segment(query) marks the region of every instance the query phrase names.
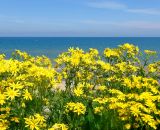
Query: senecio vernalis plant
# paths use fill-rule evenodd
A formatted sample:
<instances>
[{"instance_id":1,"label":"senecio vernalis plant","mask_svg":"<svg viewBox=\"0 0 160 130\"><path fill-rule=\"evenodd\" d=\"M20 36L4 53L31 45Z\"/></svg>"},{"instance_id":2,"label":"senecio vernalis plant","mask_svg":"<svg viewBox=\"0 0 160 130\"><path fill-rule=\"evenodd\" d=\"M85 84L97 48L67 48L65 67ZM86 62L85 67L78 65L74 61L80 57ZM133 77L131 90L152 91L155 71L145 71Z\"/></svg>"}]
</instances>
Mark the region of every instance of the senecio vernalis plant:
<instances>
[{"instance_id":1,"label":"senecio vernalis plant","mask_svg":"<svg viewBox=\"0 0 160 130\"><path fill-rule=\"evenodd\" d=\"M67 52L63 52L53 61L45 56L32 56L25 52L15 50L10 58L5 58L4 54L0 54L0 130L129 130L127 129L147 130L160 129L160 61L158 61L158 55L156 51L146 50L143 52L139 51L138 47L128 43L126 43L115 48L105 48L103 55L100 55L97 49L90 48L88 52L78 48L69 48Z\"/></svg>"}]
</instances>

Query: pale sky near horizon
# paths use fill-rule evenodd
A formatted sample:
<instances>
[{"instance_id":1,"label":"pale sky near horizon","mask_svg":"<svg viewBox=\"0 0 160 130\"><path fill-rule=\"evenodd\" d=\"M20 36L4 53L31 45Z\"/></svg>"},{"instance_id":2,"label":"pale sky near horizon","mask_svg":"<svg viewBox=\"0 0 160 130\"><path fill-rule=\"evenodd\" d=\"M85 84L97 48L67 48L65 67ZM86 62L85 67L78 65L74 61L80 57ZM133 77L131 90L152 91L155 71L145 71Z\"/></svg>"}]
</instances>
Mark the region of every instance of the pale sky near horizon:
<instances>
[{"instance_id":1,"label":"pale sky near horizon","mask_svg":"<svg viewBox=\"0 0 160 130\"><path fill-rule=\"evenodd\" d=\"M93 36L123 37L149 37L147 36L156 37L160 37L160 0L0 0L0 37L7 36L66 36Z\"/></svg>"}]
</instances>

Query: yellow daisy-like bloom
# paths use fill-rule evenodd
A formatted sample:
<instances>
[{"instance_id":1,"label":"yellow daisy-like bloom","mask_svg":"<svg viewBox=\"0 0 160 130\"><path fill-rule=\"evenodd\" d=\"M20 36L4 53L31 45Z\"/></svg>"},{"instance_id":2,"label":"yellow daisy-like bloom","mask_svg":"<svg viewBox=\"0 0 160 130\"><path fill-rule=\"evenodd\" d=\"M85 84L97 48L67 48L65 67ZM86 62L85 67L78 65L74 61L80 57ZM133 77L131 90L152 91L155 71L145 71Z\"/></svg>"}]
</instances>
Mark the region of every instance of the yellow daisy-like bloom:
<instances>
[{"instance_id":1,"label":"yellow daisy-like bloom","mask_svg":"<svg viewBox=\"0 0 160 130\"><path fill-rule=\"evenodd\" d=\"M137 54L138 54L139 50L139 48L138 47L133 45L134 44L126 43L122 45L119 45L120 49L125 50L125 52L126 52L131 55L133 56Z\"/></svg>"},{"instance_id":2,"label":"yellow daisy-like bloom","mask_svg":"<svg viewBox=\"0 0 160 130\"><path fill-rule=\"evenodd\" d=\"M13 117L12 116L11 121L13 121L17 123L19 123L19 118L17 117Z\"/></svg>"},{"instance_id":3,"label":"yellow daisy-like bloom","mask_svg":"<svg viewBox=\"0 0 160 130\"><path fill-rule=\"evenodd\" d=\"M9 87L5 90L7 90L5 93L8 98L9 99L13 100L14 98L19 96L20 95L19 90L17 90L13 88L13 89Z\"/></svg>"},{"instance_id":4,"label":"yellow daisy-like bloom","mask_svg":"<svg viewBox=\"0 0 160 130\"><path fill-rule=\"evenodd\" d=\"M45 122L45 118L39 114L35 114L36 119L40 122Z\"/></svg>"},{"instance_id":5,"label":"yellow daisy-like bloom","mask_svg":"<svg viewBox=\"0 0 160 130\"><path fill-rule=\"evenodd\" d=\"M0 130L7 130L8 128L8 122L9 121L5 120L0 119Z\"/></svg>"},{"instance_id":6,"label":"yellow daisy-like bloom","mask_svg":"<svg viewBox=\"0 0 160 130\"><path fill-rule=\"evenodd\" d=\"M135 46L131 44L127 43L124 44L120 46L124 49L131 50L135 48Z\"/></svg>"},{"instance_id":7,"label":"yellow daisy-like bloom","mask_svg":"<svg viewBox=\"0 0 160 130\"><path fill-rule=\"evenodd\" d=\"M71 112L69 111L79 114L77 115L81 115L85 114L86 110L86 108L82 103L76 102L78 103L70 102L68 104L67 102L66 108L66 112Z\"/></svg>"},{"instance_id":8,"label":"yellow daisy-like bloom","mask_svg":"<svg viewBox=\"0 0 160 130\"><path fill-rule=\"evenodd\" d=\"M97 65L100 65L102 69L105 69L103 70L107 71L111 70L111 65L108 63L103 62L105 61L98 60L97 63Z\"/></svg>"},{"instance_id":9,"label":"yellow daisy-like bloom","mask_svg":"<svg viewBox=\"0 0 160 130\"><path fill-rule=\"evenodd\" d=\"M5 99L6 99L5 95L0 93L0 105L3 105L5 103Z\"/></svg>"},{"instance_id":10,"label":"yellow daisy-like bloom","mask_svg":"<svg viewBox=\"0 0 160 130\"><path fill-rule=\"evenodd\" d=\"M96 107L94 108L94 112L95 114L100 113L103 109L104 111L104 107L100 106L102 107Z\"/></svg>"},{"instance_id":11,"label":"yellow daisy-like bloom","mask_svg":"<svg viewBox=\"0 0 160 130\"><path fill-rule=\"evenodd\" d=\"M57 123L55 123L52 127L52 128L47 129L50 130L68 130L68 126L62 123L61 124Z\"/></svg>"},{"instance_id":12,"label":"yellow daisy-like bloom","mask_svg":"<svg viewBox=\"0 0 160 130\"><path fill-rule=\"evenodd\" d=\"M103 98L99 97L94 99L93 98L93 102L98 102L100 104L104 104L108 102L108 98L106 97Z\"/></svg>"},{"instance_id":13,"label":"yellow daisy-like bloom","mask_svg":"<svg viewBox=\"0 0 160 130\"><path fill-rule=\"evenodd\" d=\"M31 129L32 130L39 130L44 127L46 126L44 117L39 114L35 114L34 116L29 116L28 118L24 118L25 120L25 121L26 126L24 127L27 127Z\"/></svg>"},{"instance_id":14,"label":"yellow daisy-like bloom","mask_svg":"<svg viewBox=\"0 0 160 130\"><path fill-rule=\"evenodd\" d=\"M80 59L76 57L71 57L70 62L71 60L71 65L76 66L80 63Z\"/></svg>"},{"instance_id":15,"label":"yellow daisy-like bloom","mask_svg":"<svg viewBox=\"0 0 160 130\"><path fill-rule=\"evenodd\" d=\"M74 93L76 96L80 96L84 93L82 88L78 87L74 89Z\"/></svg>"},{"instance_id":16,"label":"yellow daisy-like bloom","mask_svg":"<svg viewBox=\"0 0 160 130\"><path fill-rule=\"evenodd\" d=\"M155 64L149 64L147 68L148 68L148 72L149 72L153 73L157 71L156 66L155 68Z\"/></svg>"},{"instance_id":17,"label":"yellow daisy-like bloom","mask_svg":"<svg viewBox=\"0 0 160 130\"><path fill-rule=\"evenodd\" d=\"M24 91L23 98L27 100L32 100L32 96L31 95L28 91L27 89Z\"/></svg>"},{"instance_id":18,"label":"yellow daisy-like bloom","mask_svg":"<svg viewBox=\"0 0 160 130\"><path fill-rule=\"evenodd\" d=\"M21 84L17 82L18 83L12 83L8 84L13 88L16 89L22 89L24 86Z\"/></svg>"},{"instance_id":19,"label":"yellow daisy-like bloom","mask_svg":"<svg viewBox=\"0 0 160 130\"><path fill-rule=\"evenodd\" d=\"M96 56L99 54L98 50L93 48L90 48L90 54Z\"/></svg>"},{"instance_id":20,"label":"yellow daisy-like bloom","mask_svg":"<svg viewBox=\"0 0 160 130\"><path fill-rule=\"evenodd\" d=\"M117 50L112 49L108 48L107 47L104 51L104 55L107 57L119 57L120 55Z\"/></svg>"},{"instance_id":21,"label":"yellow daisy-like bloom","mask_svg":"<svg viewBox=\"0 0 160 130\"><path fill-rule=\"evenodd\" d=\"M29 117L31 118L25 118L25 122L26 126L24 127L28 127L32 130L37 129L35 130L40 130L39 126L38 125L39 122L33 118Z\"/></svg>"}]
</instances>

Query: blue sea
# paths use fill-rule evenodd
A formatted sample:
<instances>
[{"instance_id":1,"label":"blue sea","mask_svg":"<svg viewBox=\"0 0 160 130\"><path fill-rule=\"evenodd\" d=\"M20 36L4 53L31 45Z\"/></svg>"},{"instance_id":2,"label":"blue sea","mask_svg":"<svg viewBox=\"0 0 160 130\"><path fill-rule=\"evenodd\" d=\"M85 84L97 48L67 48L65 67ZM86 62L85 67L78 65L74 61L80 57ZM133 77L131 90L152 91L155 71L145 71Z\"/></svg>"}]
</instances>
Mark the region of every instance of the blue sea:
<instances>
[{"instance_id":1,"label":"blue sea","mask_svg":"<svg viewBox=\"0 0 160 130\"><path fill-rule=\"evenodd\" d=\"M36 56L39 55L45 55L51 58L54 58L58 56L58 54L59 54L65 51L70 47L77 47L87 50L90 48L97 48L101 53L105 48L109 47L112 48L116 47L121 44L126 43L131 43L138 46L142 50L146 49L159 51L158 52L159 54L160 50L160 37L120 37L122 38L116 37L0 37L0 53L5 53L7 56L8 57L12 54L10 53L16 49L17 49L28 52L29 53L32 55Z\"/></svg>"}]
</instances>

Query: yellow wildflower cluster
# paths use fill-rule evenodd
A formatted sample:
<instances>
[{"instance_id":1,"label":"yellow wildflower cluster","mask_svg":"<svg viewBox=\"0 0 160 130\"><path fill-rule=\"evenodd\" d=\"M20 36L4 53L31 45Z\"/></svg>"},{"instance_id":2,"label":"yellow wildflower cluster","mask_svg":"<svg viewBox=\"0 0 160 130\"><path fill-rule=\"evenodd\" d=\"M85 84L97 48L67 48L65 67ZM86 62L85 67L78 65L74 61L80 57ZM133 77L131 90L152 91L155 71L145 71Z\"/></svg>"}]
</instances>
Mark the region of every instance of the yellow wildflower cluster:
<instances>
[{"instance_id":1,"label":"yellow wildflower cluster","mask_svg":"<svg viewBox=\"0 0 160 130\"><path fill-rule=\"evenodd\" d=\"M106 48L104 51L104 55L109 58L112 57L119 57L120 55L120 51L116 49L114 49Z\"/></svg>"},{"instance_id":2,"label":"yellow wildflower cluster","mask_svg":"<svg viewBox=\"0 0 160 130\"><path fill-rule=\"evenodd\" d=\"M62 76L66 81L66 89L69 88L70 92L73 88L73 95L77 96L78 100L86 100L90 107L90 100L92 100L93 113L101 115L100 113L113 113L113 116L117 114L118 118L122 124L126 124L121 128L126 129L142 127L154 129L157 129L159 122L159 106L156 104L159 104L159 95L160 93L158 88L159 84L158 79L159 73L154 73L159 71L159 62L149 63L151 59L145 59L149 61L142 62L140 57L139 48L131 44L127 43L112 49L108 48L107 47L104 51L105 60L101 59L97 52L94 56L89 52L85 52L77 48L64 53L59 56L56 61L62 61L57 63L60 68L63 62L62 73L71 74L66 77ZM67 104L67 112L74 110L75 103L71 102ZM74 56L79 58L75 68L75 64L71 64L69 59ZM85 87L88 84L93 87ZM149 54L154 51L148 51ZM81 86L78 84L83 84ZM88 53L90 56L89 58Z\"/></svg>"},{"instance_id":3,"label":"yellow wildflower cluster","mask_svg":"<svg viewBox=\"0 0 160 130\"><path fill-rule=\"evenodd\" d=\"M66 104L66 112L68 113L69 112L73 112L79 115L84 115L86 111L86 107L81 103L80 102L74 103L75 102L70 102Z\"/></svg>"},{"instance_id":4,"label":"yellow wildflower cluster","mask_svg":"<svg viewBox=\"0 0 160 130\"><path fill-rule=\"evenodd\" d=\"M126 43L124 44L119 46L121 51L122 52L128 54L132 56L137 55L139 52L139 48L138 47L133 45L133 44Z\"/></svg>"},{"instance_id":5,"label":"yellow wildflower cluster","mask_svg":"<svg viewBox=\"0 0 160 130\"><path fill-rule=\"evenodd\" d=\"M144 54L140 52L138 47L132 44L126 43L115 48L105 48L102 57L97 49L90 48L89 51L85 51L79 48L69 48L67 52L64 52L57 57L54 63L48 58L44 56L38 56L34 57L24 52L17 50L13 52L12 57L7 59L4 54L0 55L0 130L10 130L8 129L19 130L23 129L30 130L68 130L72 129L85 130L91 129L100 130L115 130L138 129L155 130L160 128L160 61L155 60L157 52L148 50L144 50Z\"/></svg>"},{"instance_id":6,"label":"yellow wildflower cluster","mask_svg":"<svg viewBox=\"0 0 160 130\"><path fill-rule=\"evenodd\" d=\"M44 117L39 114L35 114L34 116L29 116L28 118L24 118L25 120L25 121L26 126L24 127L27 127L31 130L39 130L46 127L46 125Z\"/></svg>"},{"instance_id":7,"label":"yellow wildflower cluster","mask_svg":"<svg viewBox=\"0 0 160 130\"><path fill-rule=\"evenodd\" d=\"M22 52L18 50L17 49L14 53L13 51L13 57L9 59L5 59L5 55L1 55L0 62L0 114L1 112L0 118L1 126L0 124L0 129L9 129L11 128L16 129L20 129L20 125L24 124L25 127L25 125L22 120L23 119L24 119L26 114L23 112L31 111L36 112L32 106L36 105L36 102L42 102L43 98L45 98L45 95L51 88L55 86L57 82L55 76L57 73L54 68L51 68L51 62L48 58L43 56L41 57L33 57L29 55L25 52Z\"/></svg>"}]
</instances>

